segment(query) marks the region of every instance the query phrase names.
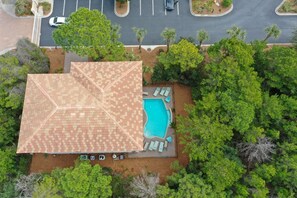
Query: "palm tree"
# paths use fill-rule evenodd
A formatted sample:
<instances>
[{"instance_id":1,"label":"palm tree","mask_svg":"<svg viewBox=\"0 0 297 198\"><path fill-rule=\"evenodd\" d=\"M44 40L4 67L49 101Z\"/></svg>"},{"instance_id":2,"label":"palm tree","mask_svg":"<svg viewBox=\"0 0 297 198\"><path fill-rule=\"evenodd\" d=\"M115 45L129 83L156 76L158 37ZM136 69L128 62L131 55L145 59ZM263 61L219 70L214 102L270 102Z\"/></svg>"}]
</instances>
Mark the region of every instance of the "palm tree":
<instances>
[{"instance_id":1,"label":"palm tree","mask_svg":"<svg viewBox=\"0 0 297 198\"><path fill-rule=\"evenodd\" d=\"M139 44L139 50L141 53L141 45L144 38L147 33L147 30L143 28L132 27L133 32L136 34L136 38Z\"/></svg>"},{"instance_id":2,"label":"palm tree","mask_svg":"<svg viewBox=\"0 0 297 198\"><path fill-rule=\"evenodd\" d=\"M203 29L202 29L198 31L197 32L197 39L199 42L199 47L201 47L203 41L209 40L209 36L207 31Z\"/></svg>"},{"instance_id":3,"label":"palm tree","mask_svg":"<svg viewBox=\"0 0 297 198\"><path fill-rule=\"evenodd\" d=\"M245 40L246 36L246 31L241 29L237 26L233 25L235 26L232 26L229 30L228 28L227 32L231 38L237 38L243 40Z\"/></svg>"},{"instance_id":4,"label":"palm tree","mask_svg":"<svg viewBox=\"0 0 297 198\"><path fill-rule=\"evenodd\" d=\"M120 32L121 26L117 24L113 24L112 26L111 24L111 39L113 43L116 43L121 36Z\"/></svg>"},{"instance_id":5,"label":"palm tree","mask_svg":"<svg viewBox=\"0 0 297 198\"><path fill-rule=\"evenodd\" d=\"M272 25L265 28L265 31L267 34L264 40L265 41L268 39L272 36L276 39L280 36L281 32L281 31L277 25L276 24L272 24Z\"/></svg>"},{"instance_id":6,"label":"palm tree","mask_svg":"<svg viewBox=\"0 0 297 198\"><path fill-rule=\"evenodd\" d=\"M176 35L176 30L172 28L170 28L164 27L166 28L162 31L161 35L166 43L167 47L167 51L168 53L169 49L170 44L171 44L175 41Z\"/></svg>"}]
</instances>

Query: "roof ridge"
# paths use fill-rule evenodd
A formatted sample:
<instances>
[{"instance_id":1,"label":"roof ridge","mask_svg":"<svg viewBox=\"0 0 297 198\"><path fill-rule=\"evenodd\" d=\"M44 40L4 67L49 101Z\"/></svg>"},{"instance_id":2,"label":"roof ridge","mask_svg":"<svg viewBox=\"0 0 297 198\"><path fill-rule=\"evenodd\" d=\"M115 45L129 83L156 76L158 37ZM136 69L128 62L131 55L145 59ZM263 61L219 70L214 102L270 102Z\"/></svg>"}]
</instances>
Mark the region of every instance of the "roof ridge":
<instances>
[{"instance_id":1,"label":"roof ridge","mask_svg":"<svg viewBox=\"0 0 297 198\"><path fill-rule=\"evenodd\" d=\"M103 90L110 88L112 86L117 82L127 75L133 70L139 66L136 64L131 64L131 62L128 62L130 63L128 64L133 66L130 68L125 72L121 75L115 80L110 83L105 87L104 88ZM133 62L141 63L141 61L135 61ZM125 62L127 62L126 60Z\"/></svg>"},{"instance_id":2,"label":"roof ridge","mask_svg":"<svg viewBox=\"0 0 297 198\"><path fill-rule=\"evenodd\" d=\"M104 96L104 89L100 88L102 87L96 86L98 85L87 76L89 75L87 75L77 66L72 62L71 65L71 67L75 67L81 74L87 78L89 82L90 82L97 88L101 91ZM91 91L86 87L78 80L76 78L72 73L70 73L73 78L84 87L89 91ZM99 101L97 97L95 95L94 97Z\"/></svg>"},{"instance_id":3,"label":"roof ridge","mask_svg":"<svg viewBox=\"0 0 297 198\"><path fill-rule=\"evenodd\" d=\"M54 104L56 108L58 107L57 103L50 97L48 93L44 90L42 86L40 86L40 84L36 82L33 78L27 78L30 80L38 87L42 94L46 97Z\"/></svg>"},{"instance_id":4,"label":"roof ridge","mask_svg":"<svg viewBox=\"0 0 297 198\"><path fill-rule=\"evenodd\" d=\"M28 142L30 142L37 133L47 122L52 116L53 115L54 115L57 110L57 108L53 109L52 111L40 125L28 139L23 143L21 147L16 150L19 150L17 151L22 150L23 147L27 146Z\"/></svg>"},{"instance_id":5,"label":"roof ridge","mask_svg":"<svg viewBox=\"0 0 297 198\"><path fill-rule=\"evenodd\" d=\"M120 129L121 131L122 129L123 133L127 135L129 139L131 139L135 144L136 142L136 145L140 146L137 142L137 141L132 138L129 134L130 133L125 132L127 131L122 128L124 127L120 127L122 126L112 117L114 116L111 116L101 104L100 103L98 107L99 107L107 114L109 118L113 120L114 122Z\"/></svg>"}]
</instances>

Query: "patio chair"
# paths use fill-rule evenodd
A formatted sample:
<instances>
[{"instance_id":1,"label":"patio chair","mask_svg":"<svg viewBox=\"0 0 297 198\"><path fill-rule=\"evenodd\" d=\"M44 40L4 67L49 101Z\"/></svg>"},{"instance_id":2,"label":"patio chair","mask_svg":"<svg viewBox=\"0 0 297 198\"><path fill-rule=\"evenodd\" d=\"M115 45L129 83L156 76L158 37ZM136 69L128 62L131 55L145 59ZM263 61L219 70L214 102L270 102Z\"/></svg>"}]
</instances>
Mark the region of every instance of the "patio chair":
<instances>
[{"instance_id":1,"label":"patio chair","mask_svg":"<svg viewBox=\"0 0 297 198\"><path fill-rule=\"evenodd\" d=\"M144 147L144 151L146 151L148 149L149 143L150 142L145 142Z\"/></svg>"},{"instance_id":2,"label":"patio chair","mask_svg":"<svg viewBox=\"0 0 297 198\"><path fill-rule=\"evenodd\" d=\"M100 154L99 156L99 160L102 161L106 159L106 156L104 154Z\"/></svg>"},{"instance_id":3,"label":"patio chair","mask_svg":"<svg viewBox=\"0 0 297 198\"><path fill-rule=\"evenodd\" d=\"M88 160L88 155L80 155L80 160Z\"/></svg>"},{"instance_id":4,"label":"patio chair","mask_svg":"<svg viewBox=\"0 0 297 198\"><path fill-rule=\"evenodd\" d=\"M165 139L170 143L172 142L172 138L173 137L169 136Z\"/></svg>"},{"instance_id":5,"label":"patio chair","mask_svg":"<svg viewBox=\"0 0 297 198\"><path fill-rule=\"evenodd\" d=\"M155 142L153 141L151 141L149 146L149 150L152 151L154 147Z\"/></svg>"},{"instance_id":6,"label":"patio chair","mask_svg":"<svg viewBox=\"0 0 297 198\"><path fill-rule=\"evenodd\" d=\"M165 140L164 149L166 149L167 151L168 145L168 141Z\"/></svg>"},{"instance_id":7,"label":"patio chair","mask_svg":"<svg viewBox=\"0 0 297 198\"><path fill-rule=\"evenodd\" d=\"M160 142L160 145L158 151L162 153L164 148L164 142Z\"/></svg>"},{"instance_id":8,"label":"patio chair","mask_svg":"<svg viewBox=\"0 0 297 198\"><path fill-rule=\"evenodd\" d=\"M155 141L153 149L154 151L157 150L157 149L159 145L159 141Z\"/></svg>"},{"instance_id":9,"label":"patio chair","mask_svg":"<svg viewBox=\"0 0 297 198\"><path fill-rule=\"evenodd\" d=\"M93 155L91 155L90 158L91 161L95 160L95 156Z\"/></svg>"},{"instance_id":10,"label":"patio chair","mask_svg":"<svg viewBox=\"0 0 297 198\"><path fill-rule=\"evenodd\" d=\"M166 87L163 87L161 90L160 95L162 95L163 96L166 90Z\"/></svg>"},{"instance_id":11,"label":"patio chair","mask_svg":"<svg viewBox=\"0 0 297 198\"><path fill-rule=\"evenodd\" d=\"M153 95L154 96L156 97L159 93L161 89L160 87L157 87L154 92Z\"/></svg>"},{"instance_id":12,"label":"patio chair","mask_svg":"<svg viewBox=\"0 0 297 198\"><path fill-rule=\"evenodd\" d=\"M169 88L168 86L164 94L164 95L166 98L169 94L171 90L170 86Z\"/></svg>"},{"instance_id":13,"label":"patio chair","mask_svg":"<svg viewBox=\"0 0 297 198\"><path fill-rule=\"evenodd\" d=\"M165 100L168 104L171 100L171 97L169 96L165 98Z\"/></svg>"},{"instance_id":14,"label":"patio chair","mask_svg":"<svg viewBox=\"0 0 297 198\"><path fill-rule=\"evenodd\" d=\"M125 155L124 154L120 154L119 156L119 160L124 160L125 159Z\"/></svg>"}]
</instances>

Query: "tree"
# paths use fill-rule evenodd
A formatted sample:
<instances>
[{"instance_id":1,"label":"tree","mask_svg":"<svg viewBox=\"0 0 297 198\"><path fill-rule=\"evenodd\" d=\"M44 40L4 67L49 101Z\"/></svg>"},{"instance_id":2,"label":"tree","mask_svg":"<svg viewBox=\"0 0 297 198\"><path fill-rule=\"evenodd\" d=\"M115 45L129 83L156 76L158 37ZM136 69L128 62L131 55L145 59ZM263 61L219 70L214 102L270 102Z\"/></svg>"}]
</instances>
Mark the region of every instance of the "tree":
<instances>
[{"instance_id":1,"label":"tree","mask_svg":"<svg viewBox=\"0 0 297 198\"><path fill-rule=\"evenodd\" d=\"M159 62L164 65L165 69L168 69L174 67L181 71L182 72L184 72L191 69L192 68L197 68L199 63L201 63L203 59L202 55L200 55L198 50L195 46L195 45L183 39L179 43L172 45L170 50L167 54L163 53L162 52L158 58Z\"/></svg>"},{"instance_id":2,"label":"tree","mask_svg":"<svg viewBox=\"0 0 297 198\"><path fill-rule=\"evenodd\" d=\"M34 190L34 185L43 177L39 174L36 174L32 173L34 174L25 175L21 175L17 180L15 186L15 188L19 195L18 197L22 197L26 198L28 197L32 197Z\"/></svg>"},{"instance_id":3,"label":"tree","mask_svg":"<svg viewBox=\"0 0 297 198\"><path fill-rule=\"evenodd\" d=\"M113 43L117 43L118 41L121 36L120 32L121 28L121 26L117 24L112 24L111 27L111 40Z\"/></svg>"},{"instance_id":4,"label":"tree","mask_svg":"<svg viewBox=\"0 0 297 198\"><path fill-rule=\"evenodd\" d=\"M238 144L239 149L247 159L249 163L255 162L262 163L268 160L271 160L271 156L270 155L275 152L274 151L275 146L268 138L264 137L265 138L259 138L257 143L242 143Z\"/></svg>"},{"instance_id":5,"label":"tree","mask_svg":"<svg viewBox=\"0 0 297 198\"><path fill-rule=\"evenodd\" d=\"M244 172L244 169L241 163L238 163L223 156L215 155L213 155L208 162L207 161L203 167L203 171L207 176L207 181L211 183L214 187L215 191L219 192L224 190L229 187L230 187L239 180L242 176Z\"/></svg>"},{"instance_id":6,"label":"tree","mask_svg":"<svg viewBox=\"0 0 297 198\"><path fill-rule=\"evenodd\" d=\"M4 149L1 148L0 151L0 184L1 184L9 179L9 175L12 175L17 172L16 171L14 166L15 162L15 149L10 148Z\"/></svg>"},{"instance_id":7,"label":"tree","mask_svg":"<svg viewBox=\"0 0 297 198\"><path fill-rule=\"evenodd\" d=\"M143 28L132 27L132 29L136 36L137 41L139 44L139 50L141 53L141 48L142 42L147 33L147 30Z\"/></svg>"},{"instance_id":8,"label":"tree","mask_svg":"<svg viewBox=\"0 0 297 198\"><path fill-rule=\"evenodd\" d=\"M265 81L269 89L274 89L274 93L281 94L295 95L297 92L297 51L291 48L276 46L275 45L272 49L266 52L266 59L267 61L265 67L263 68L265 77Z\"/></svg>"},{"instance_id":9,"label":"tree","mask_svg":"<svg viewBox=\"0 0 297 198\"><path fill-rule=\"evenodd\" d=\"M131 190L130 195L135 196L142 198L155 198L156 196L156 190L157 186L159 183L159 175L155 174L149 174L143 171L141 175L134 177L130 185Z\"/></svg>"},{"instance_id":10,"label":"tree","mask_svg":"<svg viewBox=\"0 0 297 198\"><path fill-rule=\"evenodd\" d=\"M166 43L167 47L167 53L169 50L169 46L173 43L174 43L176 37L176 33L175 29L171 28L164 27L166 28L162 31L161 35Z\"/></svg>"},{"instance_id":11,"label":"tree","mask_svg":"<svg viewBox=\"0 0 297 198\"><path fill-rule=\"evenodd\" d=\"M266 36L264 40L265 41L266 41L272 36L276 39L280 36L281 32L281 31L277 25L276 24L272 24L272 25L265 28L265 31L267 35Z\"/></svg>"},{"instance_id":12,"label":"tree","mask_svg":"<svg viewBox=\"0 0 297 198\"><path fill-rule=\"evenodd\" d=\"M45 176L42 180L42 182L35 185L34 190L32 197L35 198L62 198L62 197L59 192L59 190L56 179L50 176Z\"/></svg>"},{"instance_id":13,"label":"tree","mask_svg":"<svg viewBox=\"0 0 297 198\"><path fill-rule=\"evenodd\" d=\"M45 178L37 187L33 195L38 195L37 192L44 195L44 197L50 197L51 195L57 197L61 195L64 197L80 198L95 197L110 197L112 194L111 185L111 176L107 176L102 172L102 168L98 165L93 166L88 162L84 162L80 163L77 163L74 168L66 168L61 170L59 169L53 171L50 176Z\"/></svg>"},{"instance_id":14,"label":"tree","mask_svg":"<svg viewBox=\"0 0 297 198\"><path fill-rule=\"evenodd\" d=\"M197 39L199 43L199 47L201 47L202 43L203 42L207 40L209 40L209 36L207 31L203 29L201 31L200 29L197 33Z\"/></svg>"},{"instance_id":15,"label":"tree","mask_svg":"<svg viewBox=\"0 0 297 198\"><path fill-rule=\"evenodd\" d=\"M233 26L229 29L227 30L227 34L229 34L230 38L237 38L241 40L245 40L246 36L246 31L239 28L240 27L233 25L235 26Z\"/></svg>"},{"instance_id":16,"label":"tree","mask_svg":"<svg viewBox=\"0 0 297 198\"><path fill-rule=\"evenodd\" d=\"M88 56L96 60L104 58L107 54L114 53L114 47L117 45L113 45L116 37L113 35L115 34L114 27L112 31L111 21L107 20L105 15L101 13L97 10L90 10L86 8L79 8L76 12L72 13L68 19L67 18L67 23L60 26L53 33L53 38L56 44L61 46L64 50L73 52L81 56ZM118 48L118 50L122 50L122 48Z\"/></svg>"}]
</instances>

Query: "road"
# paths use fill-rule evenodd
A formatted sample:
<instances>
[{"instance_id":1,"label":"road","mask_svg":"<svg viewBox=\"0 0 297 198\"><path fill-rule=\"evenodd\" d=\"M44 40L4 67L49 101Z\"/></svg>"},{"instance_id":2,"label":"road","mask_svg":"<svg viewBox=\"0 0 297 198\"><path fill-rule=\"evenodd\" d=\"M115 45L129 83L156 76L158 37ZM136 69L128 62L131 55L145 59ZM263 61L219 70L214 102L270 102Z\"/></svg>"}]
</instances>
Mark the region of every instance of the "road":
<instances>
[{"instance_id":1,"label":"road","mask_svg":"<svg viewBox=\"0 0 297 198\"><path fill-rule=\"evenodd\" d=\"M79 7L86 7L90 9L97 9L103 12L112 23L118 23L121 27L121 41L126 45L136 45L137 41L131 27L142 27L146 29L148 33L143 41L143 45L159 45L164 43L160 34L165 27L175 28L177 33L177 39L181 36L186 37L190 36L195 38L198 30L203 28L209 32L210 37L209 44L213 43L227 36L226 32L232 25L236 25L247 31L247 36L246 41L258 39L263 39L265 36L264 28L272 24L277 24L282 31L281 37L275 41L272 37L268 42L275 43L289 43L294 28L297 28L297 16L280 16L276 15L274 10L281 2L281 0L234 0L234 8L232 12L222 17L196 17L191 15L188 0L180 0L177 8L171 12L164 12L163 0L131 0L130 8L130 12L127 17L117 17L114 13L114 2L111 0L55 0L53 12L51 16L64 16L68 16ZM42 25L40 46L55 46L51 36L54 29L47 24L50 17L42 19Z\"/></svg>"}]
</instances>

